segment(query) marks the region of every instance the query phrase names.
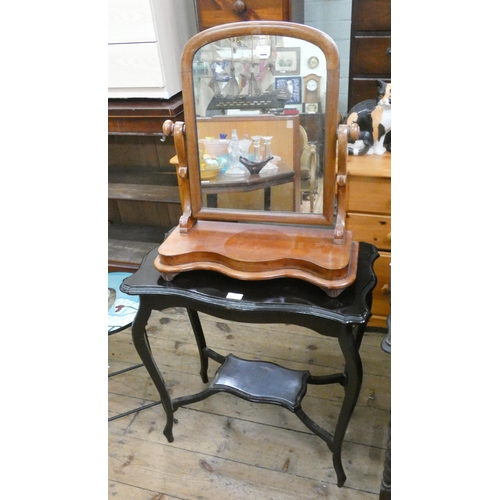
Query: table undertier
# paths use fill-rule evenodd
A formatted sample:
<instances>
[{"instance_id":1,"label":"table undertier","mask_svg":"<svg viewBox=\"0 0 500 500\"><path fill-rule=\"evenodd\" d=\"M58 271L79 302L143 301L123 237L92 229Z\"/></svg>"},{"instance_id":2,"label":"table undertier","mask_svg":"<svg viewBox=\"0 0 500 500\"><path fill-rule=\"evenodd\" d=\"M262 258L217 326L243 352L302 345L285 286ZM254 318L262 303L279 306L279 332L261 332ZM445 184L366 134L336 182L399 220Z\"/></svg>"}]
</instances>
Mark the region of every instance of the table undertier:
<instances>
[{"instance_id":1,"label":"table undertier","mask_svg":"<svg viewBox=\"0 0 500 500\"><path fill-rule=\"evenodd\" d=\"M206 390L196 396L173 399L173 407L183 406L190 403L191 399L200 400L200 395L203 399L219 392L227 392L249 401L257 403L267 403L274 404L284 407L293 412L300 408L300 404L306 392L308 379L311 377L309 371L301 371L288 369L274 363L251 360L245 360L231 354L226 357Z\"/></svg>"}]
</instances>

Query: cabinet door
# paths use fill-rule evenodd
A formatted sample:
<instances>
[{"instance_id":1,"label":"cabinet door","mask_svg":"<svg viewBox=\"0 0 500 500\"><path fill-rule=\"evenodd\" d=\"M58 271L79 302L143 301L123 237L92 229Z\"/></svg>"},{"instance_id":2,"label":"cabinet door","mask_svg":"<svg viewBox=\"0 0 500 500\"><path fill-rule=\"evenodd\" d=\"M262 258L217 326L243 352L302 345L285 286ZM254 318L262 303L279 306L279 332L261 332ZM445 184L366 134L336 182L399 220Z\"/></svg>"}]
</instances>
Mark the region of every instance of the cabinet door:
<instances>
[{"instance_id":1,"label":"cabinet door","mask_svg":"<svg viewBox=\"0 0 500 500\"><path fill-rule=\"evenodd\" d=\"M153 16L149 0L108 0L108 44L125 43L153 42L157 41L154 25Z\"/></svg>"},{"instance_id":2,"label":"cabinet door","mask_svg":"<svg viewBox=\"0 0 500 500\"><path fill-rule=\"evenodd\" d=\"M352 21L353 25L357 31L391 31L391 0L353 0Z\"/></svg>"},{"instance_id":3,"label":"cabinet door","mask_svg":"<svg viewBox=\"0 0 500 500\"><path fill-rule=\"evenodd\" d=\"M353 47L355 55L351 67L352 72L358 74L378 74L382 75L391 73L391 60L390 56L391 36L359 36L355 37Z\"/></svg>"},{"instance_id":4,"label":"cabinet door","mask_svg":"<svg viewBox=\"0 0 500 500\"><path fill-rule=\"evenodd\" d=\"M283 20L287 12L287 2L282 0L246 0L242 3L234 0L198 0L197 2L200 30L210 27L226 23L253 20Z\"/></svg>"},{"instance_id":5,"label":"cabinet door","mask_svg":"<svg viewBox=\"0 0 500 500\"><path fill-rule=\"evenodd\" d=\"M161 88L165 85L161 68L160 56L158 50L157 43L139 43L137 44L114 44L108 46L108 86L110 89L121 88L132 88L136 87L151 88Z\"/></svg>"}]
</instances>

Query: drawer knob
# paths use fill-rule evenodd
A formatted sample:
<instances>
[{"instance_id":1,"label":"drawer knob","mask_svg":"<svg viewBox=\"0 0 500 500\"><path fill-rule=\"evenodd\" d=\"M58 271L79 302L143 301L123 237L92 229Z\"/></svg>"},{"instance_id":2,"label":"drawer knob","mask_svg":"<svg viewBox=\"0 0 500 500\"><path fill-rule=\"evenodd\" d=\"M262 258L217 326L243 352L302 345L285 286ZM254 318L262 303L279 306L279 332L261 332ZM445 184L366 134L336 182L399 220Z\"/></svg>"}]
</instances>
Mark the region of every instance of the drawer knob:
<instances>
[{"instance_id":1,"label":"drawer knob","mask_svg":"<svg viewBox=\"0 0 500 500\"><path fill-rule=\"evenodd\" d=\"M388 49L387 47L386 53L387 55L391 56L391 47L389 47Z\"/></svg>"},{"instance_id":2,"label":"drawer knob","mask_svg":"<svg viewBox=\"0 0 500 500\"><path fill-rule=\"evenodd\" d=\"M245 4L242 0L238 0L234 2L234 4L233 8L236 13L242 13L246 8Z\"/></svg>"},{"instance_id":3,"label":"drawer knob","mask_svg":"<svg viewBox=\"0 0 500 500\"><path fill-rule=\"evenodd\" d=\"M386 284L382 286L381 290L384 295L390 295L391 291L390 289L390 285Z\"/></svg>"}]
</instances>

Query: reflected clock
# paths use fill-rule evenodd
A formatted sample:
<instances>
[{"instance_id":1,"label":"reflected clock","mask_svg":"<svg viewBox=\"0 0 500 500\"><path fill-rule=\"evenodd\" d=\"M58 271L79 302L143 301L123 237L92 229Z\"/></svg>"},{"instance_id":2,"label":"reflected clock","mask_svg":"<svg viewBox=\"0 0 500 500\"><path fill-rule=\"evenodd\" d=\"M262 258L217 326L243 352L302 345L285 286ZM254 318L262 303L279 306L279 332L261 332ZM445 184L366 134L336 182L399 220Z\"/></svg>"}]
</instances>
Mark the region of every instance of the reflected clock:
<instances>
[{"instance_id":1,"label":"reflected clock","mask_svg":"<svg viewBox=\"0 0 500 500\"><path fill-rule=\"evenodd\" d=\"M314 69L319 65L319 61L318 57L314 56L313 56L308 59L308 64L309 68Z\"/></svg>"},{"instance_id":2,"label":"reflected clock","mask_svg":"<svg viewBox=\"0 0 500 500\"><path fill-rule=\"evenodd\" d=\"M303 78L304 86L304 96L303 100L304 104L304 113L316 113L320 112L321 95L320 91L321 87L321 76L314 74L309 74ZM310 106L310 104L315 104L315 106Z\"/></svg>"}]
</instances>

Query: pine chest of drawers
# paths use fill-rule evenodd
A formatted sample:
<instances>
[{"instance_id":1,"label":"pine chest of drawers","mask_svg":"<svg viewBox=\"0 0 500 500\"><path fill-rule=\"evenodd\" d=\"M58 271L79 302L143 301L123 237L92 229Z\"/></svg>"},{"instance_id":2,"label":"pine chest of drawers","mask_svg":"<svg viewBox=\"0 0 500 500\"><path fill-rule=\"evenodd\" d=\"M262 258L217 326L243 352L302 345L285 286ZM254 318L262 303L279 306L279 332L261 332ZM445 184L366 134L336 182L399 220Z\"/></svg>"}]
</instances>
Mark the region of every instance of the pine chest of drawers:
<instances>
[{"instance_id":1,"label":"pine chest of drawers","mask_svg":"<svg viewBox=\"0 0 500 500\"><path fill-rule=\"evenodd\" d=\"M390 311L390 272L391 250L391 154L387 152L383 155L357 156L349 156L347 166L348 175L347 180L348 197L346 225L347 229L352 230L356 241L362 241L370 243L376 246L381 257L375 261L374 267L378 282L373 294L372 317L368 326L387 328L387 317Z\"/></svg>"}]
</instances>

